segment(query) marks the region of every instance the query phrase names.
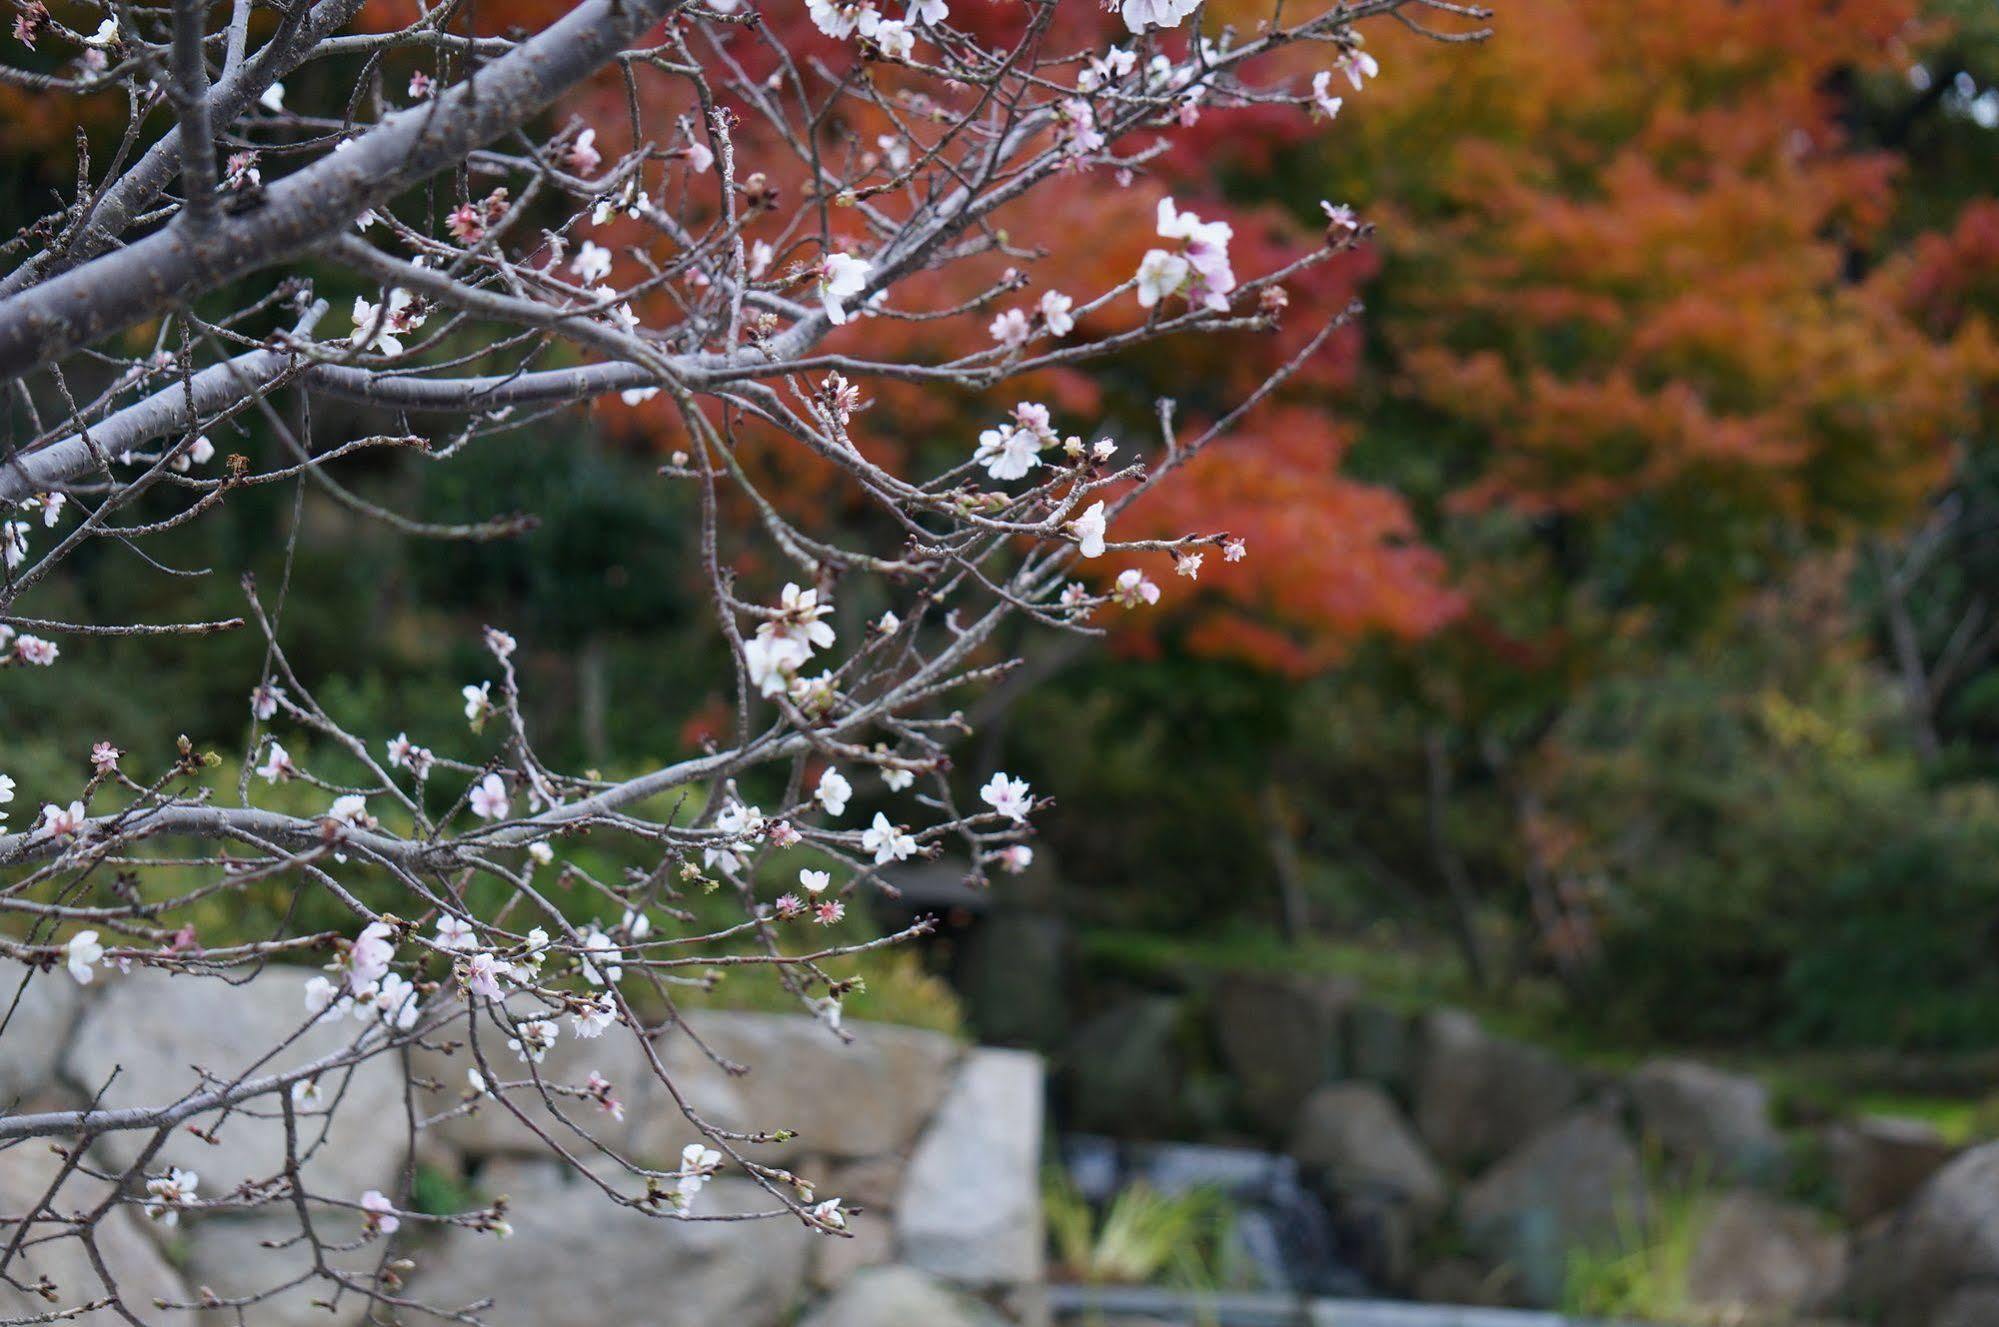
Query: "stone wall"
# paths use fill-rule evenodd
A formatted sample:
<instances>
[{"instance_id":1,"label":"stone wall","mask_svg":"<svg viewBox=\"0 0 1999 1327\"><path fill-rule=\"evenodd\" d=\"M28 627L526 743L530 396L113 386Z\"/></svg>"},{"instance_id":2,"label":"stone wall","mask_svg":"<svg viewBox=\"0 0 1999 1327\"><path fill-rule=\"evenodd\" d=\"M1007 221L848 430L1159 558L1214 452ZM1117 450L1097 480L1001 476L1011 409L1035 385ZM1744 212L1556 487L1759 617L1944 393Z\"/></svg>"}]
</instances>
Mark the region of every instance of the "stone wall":
<instances>
[{"instance_id":1,"label":"stone wall","mask_svg":"<svg viewBox=\"0 0 1999 1327\"><path fill-rule=\"evenodd\" d=\"M498 1327L580 1327L614 1321L640 1327L772 1327L800 1320L816 1327L950 1327L1035 1317L1044 1253L1039 1188L1044 1073L1028 1052L964 1047L941 1033L854 1023L846 1045L810 1018L705 1011L688 1022L712 1057L679 1033L662 1036L654 1047L696 1112L726 1128L793 1131L789 1140L747 1149L757 1160L784 1166L858 1208L847 1239L817 1235L791 1219L717 1223L654 1219L615 1206L548 1154L532 1131L493 1102L421 1133L416 1159L432 1189L509 1198L510 1239L458 1230L435 1234L410 1221L396 1238L411 1296L450 1307L496 1300L484 1319ZM79 988L64 972L34 975L0 1043L0 1110L76 1102L110 1081L109 1103L170 1100L198 1082L197 1068L226 1074L303 1021L305 969L270 968L250 995L217 982L145 971ZM299 1274L301 1254L262 1246L297 1231L289 1216L193 1212L171 1231L144 1220L132 1205L108 1223L102 1252L141 1302L250 1294ZM331 1140L309 1162L315 1186L351 1198L374 1186L393 1194L409 1159L402 1075L388 1062L367 1066L347 1084ZM617 1084L627 1112L605 1140L668 1170L695 1133L649 1073L637 1041L616 1031L592 1042L563 1037L539 1070L548 1081L580 1083L593 1068ZM170 1142L171 1161L201 1172L204 1197L271 1171L283 1146L276 1121L237 1116L209 1144L184 1131ZM100 1286L73 1240L27 1260L58 1287L54 1304L0 1286L0 1320L85 1305ZM42 1141L0 1150L0 1213L16 1217L37 1199L61 1161ZM257 1327L345 1327L363 1315L352 1298L328 1311L321 1282L254 1308ZM414 1077L441 1085L417 1096L417 1113L435 1113L460 1100L467 1058L438 1049L416 1057ZM769 1198L746 1179L722 1177L700 1194L704 1214L769 1210ZM108 1135L97 1144L105 1161L128 1162L136 1136ZM344 1254L354 1271L375 1268L383 1250L373 1243ZM282 1059L308 1059L331 1028L317 1029ZM23 970L0 967L0 990L13 991ZM570 1139L537 1102L529 1115Z\"/></svg>"},{"instance_id":2,"label":"stone wall","mask_svg":"<svg viewBox=\"0 0 1999 1327\"><path fill-rule=\"evenodd\" d=\"M1661 1058L1616 1075L1576 1068L1549 1050L1495 1035L1462 1010L1399 1011L1335 979L1235 974L1172 996L1150 991L1110 1005L1076 1029L1058 1060L1058 1099L1080 1127L1130 1137L1247 1135L1292 1155L1333 1211L1348 1255L1383 1289L1435 1302L1553 1307L1574 1252L1615 1252L1644 1239L1660 1184L1706 1194L1686 1289L1702 1313L1728 1322L1881 1321L1892 1327L1951 1327L1999 1322L1999 1270L1999 1143L1958 1154L1931 1130L1910 1121L1853 1118L1781 1128L1766 1087L1753 1078L1687 1059Z\"/></svg>"}]
</instances>

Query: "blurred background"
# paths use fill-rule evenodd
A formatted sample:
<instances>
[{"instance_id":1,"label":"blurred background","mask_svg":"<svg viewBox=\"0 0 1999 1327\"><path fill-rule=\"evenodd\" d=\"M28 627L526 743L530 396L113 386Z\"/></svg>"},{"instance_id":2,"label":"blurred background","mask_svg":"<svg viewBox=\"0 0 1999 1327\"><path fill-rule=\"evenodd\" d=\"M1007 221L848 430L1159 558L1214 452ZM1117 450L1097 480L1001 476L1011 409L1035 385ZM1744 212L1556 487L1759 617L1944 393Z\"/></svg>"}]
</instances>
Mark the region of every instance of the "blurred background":
<instances>
[{"instance_id":1,"label":"blurred background","mask_svg":"<svg viewBox=\"0 0 1999 1327\"><path fill-rule=\"evenodd\" d=\"M1155 398L1173 394L1184 421L1209 422L1350 299L1366 310L1278 394L1132 517L1132 529L1228 529L1250 556L1165 585L1160 608L1118 618L1107 645L1023 632L1019 676L962 704L980 732L957 756L966 789L1003 767L1052 797L1029 872L979 893L948 860L906 874L903 899L851 910L856 935L932 911L946 922L920 952L868 958L850 1016L908 1022L1047 1054L1053 1079L1052 1257L1080 1280L1237 1284L1350 1278L1401 1294L1548 1302L1599 1313L1690 1314L1677 1218L1754 1171L1760 1195L1853 1231L1910 1197L1856 1197L1854 1146L1945 1159L1999 1132L1999 153L1999 7L1990 0L1501 0L1490 42L1444 45L1385 24L1367 32L1383 72L1327 128L1283 110L1209 110L1143 180L1072 179L1035 206L1100 240L1032 267L1037 284L1081 295L1125 279L1161 192L1235 224L1238 271L1317 243L1322 198L1356 207L1373 237L1293 290L1283 333L1177 340L1084 376L1055 374L1026 387L1080 432L1156 451ZM679 443L666 413L614 402L525 423L470 466L360 457L342 472L354 495L441 524L530 511L540 524L515 541L464 544L408 538L322 489L247 491L179 535L171 579L91 543L35 611L89 620L228 617L241 606L233 567L315 608L286 617L290 656L350 727L451 747L457 689L482 675L477 624L519 636L526 702L546 757L612 773L683 756L727 718L724 648L704 620L691 510L653 471ZM1404 1113L1441 1186L1469 1184L1504 1153L1562 1109L1616 1089L1652 1124L1636 1144L1660 1218L1588 1259L1559 1248L1540 1283L1506 1279L1474 1221L1378 1200L1325 1139L1377 1105ZM240 751L262 649L246 633L204 641L81 640L0 688L0 749L26 796L74 783L93 741L110 737L157 764L177 733ZM119 119L0 86L0 234L13 234L74 179L76 133L114 135ZM889 386L855 425L863 447L913 466L960 453L998 404ZM1769 1136L1676 1146L1656 1102L1698 1098L1688 1066L1764 1093ZM824 501L824 476L775 448L751 462L815 520L864 520ZM1161 1257L1106 1269L1101 1225L1148 1175L1119 1220L1154 1230ZM1272 1233L1326 1226L1332 1254L1213 1232L1258 1211ZM385 423L323 402L313 423L321 440ZM880 338L984 337L972 323L870 328ZM481 24L540 23L546 5L482 5ZM777 993L743 981L712 1001L777 1008ZM1438 1085L1440 1046L1486 1077ZM1376 1088L1379 1102L1325 1104L1328 1084ZM882 608L857 590L838 605L852 623ZM1480 1103L1455 1126L1437 1091ZM321 276L337 307L360 291Z\"/></svg>"}]
</instances>

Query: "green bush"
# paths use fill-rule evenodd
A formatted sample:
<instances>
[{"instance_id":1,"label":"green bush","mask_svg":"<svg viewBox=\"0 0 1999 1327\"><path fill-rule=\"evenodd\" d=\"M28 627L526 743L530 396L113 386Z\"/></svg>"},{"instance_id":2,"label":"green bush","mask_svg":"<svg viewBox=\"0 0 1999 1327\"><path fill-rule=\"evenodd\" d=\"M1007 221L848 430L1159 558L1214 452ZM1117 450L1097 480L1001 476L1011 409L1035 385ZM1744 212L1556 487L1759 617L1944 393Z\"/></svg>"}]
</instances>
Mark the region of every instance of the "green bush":
<instances>
[{"instance_id":1,"label":"green bush","mask_svg":"<svg viewBox=\"0 0 1999 1327\"><path fill-rule=\"evenodd\" d=\"M1571 717L1561 738L1555 804L1586 845L1566 866L1596 892L1601 951L1582 981L1582 1000L1624 1036L1678 1041L1758 1043L1783 1047L1955 1049L1989 1046L1999 1034L1999 965L1991 962L1999 927L1999 806L1988 787L1939 793L1894 738L1894 700L1882 681L1834 659L1814 676L1780 690L1745 687L1690 664L1604 693Z\"/></svg>"}]
</instances>

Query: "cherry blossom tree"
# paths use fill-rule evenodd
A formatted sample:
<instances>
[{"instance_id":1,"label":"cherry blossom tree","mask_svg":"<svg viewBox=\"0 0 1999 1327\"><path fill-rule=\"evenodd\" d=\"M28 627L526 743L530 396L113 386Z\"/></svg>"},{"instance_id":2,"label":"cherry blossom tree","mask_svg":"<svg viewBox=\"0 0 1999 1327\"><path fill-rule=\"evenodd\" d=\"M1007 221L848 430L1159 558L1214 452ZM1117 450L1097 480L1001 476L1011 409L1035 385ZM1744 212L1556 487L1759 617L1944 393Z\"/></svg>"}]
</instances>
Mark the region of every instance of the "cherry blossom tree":
<instances>
[{"instance_id":1,"label":"cherry blossom tree","mask_svg":"<svg viewBox=\"0 0 1999 1327\"><path fill-rule=\"evenodd\" d=\"M769 1217L844 1235L844 1204L757 1154L771 1134L722 1127L676 1092L657 1047L689 1031L675 995L719 968L766 968L836 1038L851 987L824 966L858 948L814 939L893 864L954 848L979 879L1029 862L1033 789L1003 771L962 801L949 755L967 729L954 700L1008 671L995 631L1011 617L1087 636L1103 614L1145 611L1203 563L1255 555L1227 529L1120 540L1116 518L1298 369L1354 310L1287 308L1286 281L1364 237L1365 225L1331 204L1326 243L1263 272L1233 270L1230 229L1160 195L1144 262L1108 289L1027 292L1037 256L1088 237L1018 228L1037 186L1081 173L1136 190L1170 135L1209 105L1330 117L1377 72L1360 27L1375 18L1476 25L1482 12L1440 0L1282 5L1228 25L1188 0L1125 0L1114 19L1063 37L1054 0L1007 0L1016 21L1001 39L955 26L948 0L916 0L898 17L862 0L809 0L812 41L793 46L746 0L585 0L533 35L459 33L448 5L401 26L357 25L362 0L238 1L220 26L196 0L61 11L25 0L13 36L45 70L0 66L0 81L44 99L122 97L128 127L110 158L79 157L74 195L0 249L0 375L9 387L1 492L0 667L91 668L92 646L109 636L259 634L265 667L242 680L251 722L234 787L217 784L218 756L185 739L166 768L143 768L106 733L75 787L22 789L0 774L0 952L20 975L0 1004L0 1056L21 997L34 982L92 983L147 969L257 997L272 964L318 965L285 1043L172 1099L0 1114L0 1149L55 1144L63 1164L31 1210L0 1214L0 1280L49 1304L39 1323L94 1308L134 1323L219 1306L253 1322L260 1295L155 1305L127 1293L96 1246L105 1214L126 1207L162 1224L223 1210L289 1214L319 1298L476 1322L474 1309L411 1298L395 1240L424 1225L506 1235L504 1209L418 1212L409 1193L331 1191L301 1164L324 1146L347 1077L372 1060L401 1066L409 1137L474 1110L512 1115L612 1205L666 1220L703 1220L699 1189L725 1169L762 1187ZM486 670L455 695L409 697L403 730L358 732L286 647L285 621L312 604L244 577L242 616L217 622L77 621L36 611L67 558L94 544L142 578L177 574L145 550L243 491L294 485L413 538L483 541L520 534L521 517L439 528L360 497L339 476L359 452L402 448L435 465L479 466L483 441L606 396L670 402L686 440L657 478L692 492L712 620L735 664L729 734L689 757L620 779L552 768L538 756L506 623L485 629ZM1088 364L1157 338L1274 331L1282 317L1319 320L1302 352L1210 426L1188 431L1161 400L1154 434L1113 439L1005 388L1022 374ZM620 1084L552 1081L539 1071L556 1043L631 1036L686 1120L678 1166L651 1166L597 1136ZM991 424L933 472L900 473L871 459L853 430L883 381L983 394ZM807 528L766 497L738 450L753 435L819 458L878 518L848 539ZM332 902L343 924L207 943L193 919L203 905L271 884ZM225 1130L236 1116L282 1120L286 1146L263 1174L210 1174L154 1160L179 1129ZM870 356L869 325L956 320L974 327L955 355L886 361ZM54 1286L26 1274L31 1252L64 1240L85 1246L96 1283ZM926 304L922 277L997 258L1006 270L969 302ZM893 607L857 629L835 627L833 606L866 581ZM741 904L731 925L704 928L681 900L712 889ZM610 841L643 867L602 879L571 853ZM393 422L361 437L318 423L317 401ZM414 1047L454 1054L464 1081L441 1083L407 1069ZM484 758L455 760L420 741L450 726L477 734ZM282 1053L306 1029L333 1027L339 1048L300 1063ZM285 79L353 91L316 109L286 95ZM590 123L585 89L608 89L626 123ZM898 799L864 825L848 808L859 787ZM373 1242L382 1256L365 1275L329 1255ZM1315 46L1321 76L1287 74ZM343 309L321 287L364 287Z\"/></svg>"}]
</instances>

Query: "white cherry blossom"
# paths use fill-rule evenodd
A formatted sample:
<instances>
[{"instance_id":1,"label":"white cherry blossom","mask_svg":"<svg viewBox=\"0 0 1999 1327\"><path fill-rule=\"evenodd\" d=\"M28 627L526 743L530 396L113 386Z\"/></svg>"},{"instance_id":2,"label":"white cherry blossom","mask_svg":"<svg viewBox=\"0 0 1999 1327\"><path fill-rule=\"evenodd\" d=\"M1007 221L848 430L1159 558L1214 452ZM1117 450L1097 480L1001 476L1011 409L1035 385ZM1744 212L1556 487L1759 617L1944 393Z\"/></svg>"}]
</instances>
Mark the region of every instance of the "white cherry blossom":
<instances>
[{"instance_id":1,"label":"white cherry blossom","mask_svg":"<svg viewBox=\"0 0 1999 1327\"><path fill-rule=\"evenodd\" d=\"M850 782L836 769L830 766L821 773L815 789L814 797L830 816L837 817L843 814L853 790Z\"/></svg>"},{"instance_id":2,"label":"white cherry blossom","mask_svg":"<svg viewBox=\"0 0 1999 1327\"><path fill-rule=\"evenodd\" d=\"M1312 96L1315 109L1318 115L1329 121L1336 118L1343 107L1343 99L1330 94L1330 71L1322 71L1315 73L1312 82Z\"/></svg>"},{"instance_id":3,"label":"white cherry blossom","mask_svg":"<svg viewBox=\"0 0 1999 1327\"><path fill-rule=\"evenodd\" d=\"M1080 555L1085 558L1094 558L1104 555L1107 526L1106 508L1104 501L1097 501L1069 523L1068 528L1078 541Z\"/></svg>"},{"instance_id":4,"label":"white cherry blossom","mask_svg":"<svg viewBox=\"0 0 1999 1327\"><path fill-rule=\"evenodd\" d=\"M64 947L64 962L70 974L78 983L88 985L93 981L95 965L101 962L105 951L99 940L99 933L95 930L83 930L73 935Z\"/></svg>"},{"instance_id":5,"label":"white cherry blossom","mask_svg":"<svg viewBox=\"0 0 1999 1327\"><path fill-rule=\"evenodd\" d=\"M1003 423L981 432L974 458L995 479L1003 481L1019 479L1040 465L1039 454L1042 443L1039 437L1010 423Z\"/></svg>"},{"instance_id":6,"label":"white cherry blossom","mask_svg":"<svg viewBox=\"0 0 1999 1327\"><path fill-rule=\"evenodd\" d=\"M890 823L882 812L877 812L870 827L863 832L861 841L863 849L872 854L877 865L908 859L918 848L914 838L899 827Z\"/></svg>"},{"instance_id":7,"label":"white cherry blossom","mask_svg":"<svg viewBox=\"0 0 1999 1327\"><path fill-rule=\"evenodd\" d=\"M170 1228L178 1225L180 1212L195 1200L199 1179L198 1173L173 1167L165 1175L147 1180L146 1189L149 1199L144 1207L145 1214L158 1224Z\"/></svg>"},{"instance_id":8,"label":"white cherry blossom","mask_svg":"<svg viewBox=\"0 0 1999 1327\"><path fill-rule=\"evenodd\" d=\"M523 1021L517 1025L515 1036L508 1039L507 1046L523 1062L542 1063L558 1037L559 1029L556 1023L549 1019L532 1019Z\"/></svg>"},{"instance_id":9,"label":"white cherry blossom","mask_svg":"<svg viewBox=\"0 0 1999 1327\"><path fill-rule=\"evenodd\" d=\"M1068 335L1074 328L1074 319L1071 312L1074 302L1070 297L1056 291L1048 291L1042 295L1038 306L1044 325L1051 336L1060 337Z\"/></svg>"},{"instance_id":10,"label":"white cherry blossom","mask_svg":"<svg viewBox=\"0 0 1999 1327\"><path fill-rule=\"evenodd\" d=\"M1127 608L1156 604L1160 598L1160 588L1148 579L1140 569L1131 568L1119 573L1112 594L1113 599Z\"/></svg>"},{"instance_id":11,"label":"white cherry blossom","mask_svg":"<svg viewBox=\"0 0 1999 1327\"><path fill-rule=\"evenodd\" d=\"M504 780L497 773L489 773L468 793L468 804L473 813L483 819L495 821L503 819L509 814L509 801Z\"/></svg>"},{"instance_id":12,"label":"white cherry blossom","mask_svg":"<svg viewBox=\"0 0 1999 1327\"><path fill-rule=\"evenodd\" d=\"M1152 308L1169 296L1177 293L1186 285L1192 270L1187 260L1181 256L1161 249L1151 249L1143 256L1136 275L1138 300L1142 307Z\"/></svg>"},{"instance_id":13,"label":"white cherry blossom","mask_svg":"<svg viewBox=\"0 0 1999 1327\"><path fill-rule=\"evenodd\" d=\"M576 1036L583 1039L597 1039L617 1020L617 1007L609 992L601 992L581 1011L572 1011L571 1018L572 1028Z\"/></svg>"},{"instance_id":14,"label":"white cherry blossom","mask_svg":"<svg viewBox=\"0 0 1999 1327\"><path fill-rule=\"evenodd\" d=\"M1004 772L995 772L980 791L980 798L1001 815L1018 823L1024 823L1034 801L1027 780L1008 777Z\"/></svg>"},{"instance_id":15,"label":"white cherry blossom","mask_svg":"<svg viewBox=\"0 0 1999 1327\"><path fill-rule=\"evenodd\" d=\"M43 806L38 834L43 837L58 838L74 837L80 833L86 821L86 812L81 800L74 800L66 806L50 803Z\"/></svg>"},{"instance_id":16,"label":"white cherry blossom","mask_svg":"<svg viewBox=\"0 0 1999 1327\"><path fill-rule=\"evenodd\" d=\"M586 239L569 265L569 270L585 285L595 285L605 280L612 270L613 256L608 248Z\"/></svg>"},{"instance_id":17,"label":"white cherry blossom","mask_svg":"<svg viewBox=\"0 0 1999 1327\"><path fill-rule=\"evenodd\" d=\"M400 1222L397 1210L386 1196L378 1190L370 1189L361 1194L358 1205L363 1210L366 1233L370 1236L393 1234L399 1228Z\"/></svg>"},{"instance_id":18,"label":"white cherry blossom","mask_svg":"<svg viewBox=\"0 0 1999 1327\"><path fill-rule=\"evenodd\" d=\"M821 264L817 280L818 292L828 319L836 325L844 324L851 317L845 302L865 288L872 270L872 263L844 253L836 252L827 255Z\"/></svg>"}]
</instances>

